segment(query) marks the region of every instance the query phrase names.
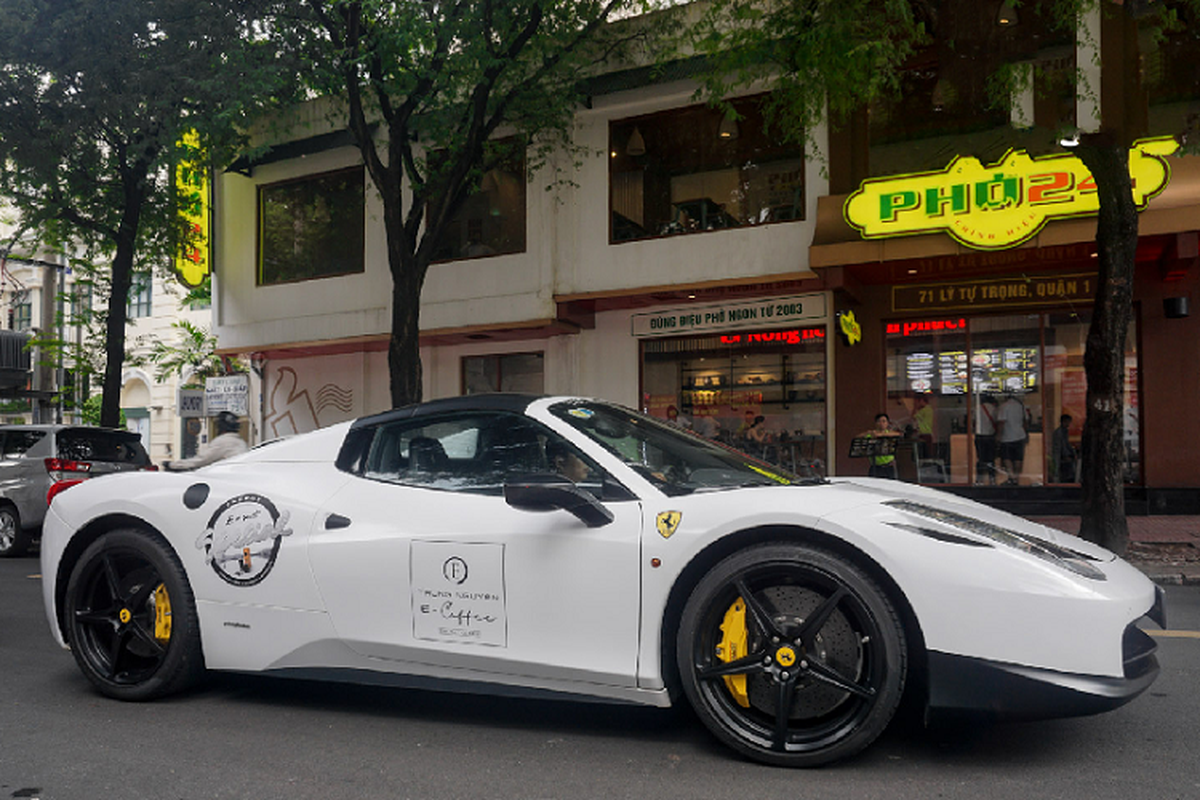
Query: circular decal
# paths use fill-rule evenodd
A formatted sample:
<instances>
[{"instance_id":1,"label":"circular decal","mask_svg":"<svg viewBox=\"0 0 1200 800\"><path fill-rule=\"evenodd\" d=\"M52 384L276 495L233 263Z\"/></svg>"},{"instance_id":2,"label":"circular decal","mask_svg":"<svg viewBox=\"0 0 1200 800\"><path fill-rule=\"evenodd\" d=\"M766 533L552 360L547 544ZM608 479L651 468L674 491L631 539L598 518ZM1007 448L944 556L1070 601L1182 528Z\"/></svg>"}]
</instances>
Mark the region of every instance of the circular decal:
<instances>
[{"instance_id":1,"label":"circular decal","mask_svg":"<svg viewBox=\"0 0 1200 800\"><path fill-rule=\"evenodd\" d=\"M286 527L290 512L279 513L271 500L256 494L244 494L232 498L220 506L213 514L204 533L196 540L196 548L205 550L205 560L224 581L237 586L250 586L261 582L271 570L278 554L282 537L291 535L292 530Z\"/></svg>"},{"instance_id":2,"label":"circular decal","mask_svg":"<svg viewBox=\"0 0 1200 800\"><path fill-rule=\"evenodd\" d=\"M119 613L119 618L120 622L124 624L128 624L131 620L132 616L131 612L126 608L122 608Z\"/></svg>"},{"instance_id":3,"label":"circular decal","mask_svg":"<svg viewBox=\"0 0 1200 800\"><path fill-rule=\"evenodd\" d=\"M191 510L197 509L204 504L208 497L210 489L208 485L203 483L197 483L188 487L183 496L183 502L186 507Z\"/></svg>"}]
</instances>

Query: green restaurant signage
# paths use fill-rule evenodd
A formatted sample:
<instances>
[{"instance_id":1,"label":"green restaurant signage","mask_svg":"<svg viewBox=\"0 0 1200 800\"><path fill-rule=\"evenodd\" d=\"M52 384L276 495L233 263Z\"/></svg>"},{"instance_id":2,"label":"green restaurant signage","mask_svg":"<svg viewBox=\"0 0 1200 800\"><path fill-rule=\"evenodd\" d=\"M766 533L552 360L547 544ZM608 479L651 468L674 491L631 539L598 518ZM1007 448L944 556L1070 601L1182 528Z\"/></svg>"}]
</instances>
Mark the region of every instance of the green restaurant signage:
<instances>
[{"instance_id":1,"label":"green restaurant signage","mask_svg":"<svg viewBox=\"0 0 1200 800\"><path fill-rule=\"evenodd\" d=\"M971 248L989 250L1011 248L1033 237L1049 220L1096 215L1099 205L1096 185L1080 158L1067 153L1032 158L1024 150L1011 150L999 161L985 166L976 157L958 156L944 170L870 179L847 199L843 208L844 218L868 240L946 231L954 239ZM1130 152L1130 170L1134 186L1134 198L1139 210L1164 189L1170 178L1170 168L1165 158L1179 148L1171 136L1137 141Z\"/></svg>"}]
</instances>

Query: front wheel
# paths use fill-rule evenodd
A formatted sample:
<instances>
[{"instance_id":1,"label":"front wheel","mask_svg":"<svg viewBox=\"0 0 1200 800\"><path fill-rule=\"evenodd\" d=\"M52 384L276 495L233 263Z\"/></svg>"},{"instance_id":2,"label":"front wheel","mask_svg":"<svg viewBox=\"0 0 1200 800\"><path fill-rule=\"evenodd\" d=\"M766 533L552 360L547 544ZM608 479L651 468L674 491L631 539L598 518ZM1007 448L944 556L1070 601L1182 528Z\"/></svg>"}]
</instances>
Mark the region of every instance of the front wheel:
<instances>
[{"instance_id":1,"label":"front wheel","mask_svg":"<svg viewBox=\"0 0 1200 800\"><path fill-rule=\"evenodd\" d=\"M175 553L159 537L142 531L118 530L101 536L87 548L73 570L67 588L65 609L69 640L75 660L88 679L104 694L121 700L145 700L180 691L198 680L204 671L194 599L182 567Z\"/></svg>"},{"instance_id":2,"label":"front wheel","mask_svg":"<svg viewBox=\"0 0 1200 800\"><path fill-rule=\"evenodd\" d=\"M899 704L905 680L907 653L901 622L886 594L853 563L828 551L802 544L774 543L747 548L718 563L696 586L685 606L677 639L679 668L686 695L705 725L726 744L755 760L781 766L809 767L828 763L859 752L882 733Z\"/></svg>"}]
</instances>

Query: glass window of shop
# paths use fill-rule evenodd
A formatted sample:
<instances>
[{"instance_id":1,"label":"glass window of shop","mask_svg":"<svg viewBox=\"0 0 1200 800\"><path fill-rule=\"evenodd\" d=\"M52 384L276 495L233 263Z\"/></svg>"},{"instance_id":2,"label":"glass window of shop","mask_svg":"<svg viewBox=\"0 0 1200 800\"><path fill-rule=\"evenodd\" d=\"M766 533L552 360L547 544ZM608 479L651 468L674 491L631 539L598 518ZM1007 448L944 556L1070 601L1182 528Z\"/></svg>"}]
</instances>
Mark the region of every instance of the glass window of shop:
<instances>
[{"instance_id":1,"label":"glass window of shop","mask_svg":"<svg viewBox=\"0 0 1200 800\"><path fill-rule=\"evenodd\" d=\"M913 441L911 474L921 483L1037 486L1047 484L1072 484L1078 481L1080 441L1086 410L1083 356L1089 319L1088 313L1066 312L949 318L891 322L886 325L888 412L894 423ZM1128 483L1141 480L1138 413L1136 330L1132 326L1127 339L1126 366L1125 476Z\"/></svg>"},{"instance_id":2,"label":"glass window of shop","mask_svg":"<svg viewBox=\"0 0 1200 800\"><path fill-rule=\"evenodd\" d=\"M540 394L544 391L544 354L540 352L528 353L515 353L465 357L461 360L463 395L492 392L514 392Z\"/></svg>"},{"instance_id":3,"label":"glass window of shop","mask_svg":"<svg viewBox=\"0 0 1200 800\"><path fill-rule=\"evenodd\" d=\"M482 171L477 187L466 198L457 212L450 220L435 246L434 261L444 261L521 253L526 250L526 170L524 141L514 136L492 142L487 158L487 168Z\"/></svg>"},{"instance_id":4,"label":"glass window of shop","mask_svg":"<svg viewBox=\"0 0 1200 800\"><path fill-rule=\"evenodd\" d=\"M611 243L631 240L804 219L804 153L801 145L778 140L768 133L763 116L767 94L732 101L733 117L719 110L700 105L610 123Z\"/></svg>"},{"instance_id":5,"label":"glass window of shop","mask_svg":"<svg viewBox=\"0 0 1200 800\"><path fill-rule=\"evenodd\" d=\"M1075 123L1076 48L1074 30L1063 26L1047 3L1005 3L1006 21L1000 23L996 3L956 4L939 15L931 30L935 42L910 58L908 67L899 77L898 91L872 104L869 117L870 154L867 160L871 177L943 169L957 154L974 155L984 164L1001 159L1009 148L1025 149L1035 155L1060 151L1056 132ZM1004 65L1023 65L1013 73L1016 90L1026 79L1029 104L1016 113L998 98L1007 95L998 89L997 78L1009 74Z\"/></svg>"},{"instance_id":6,"label":"glass window of shop","mask_svg":"<svg viewBox=\"0 0 1200 800\"><path fill-rule=\"evenodd\" d=\"M794 471L807 465L824 473L826 460L826 329L822 326L759 332L740 332L685 338L643 340L642 348L642 405L645 412Z\"/></svg>"}]
</instances>

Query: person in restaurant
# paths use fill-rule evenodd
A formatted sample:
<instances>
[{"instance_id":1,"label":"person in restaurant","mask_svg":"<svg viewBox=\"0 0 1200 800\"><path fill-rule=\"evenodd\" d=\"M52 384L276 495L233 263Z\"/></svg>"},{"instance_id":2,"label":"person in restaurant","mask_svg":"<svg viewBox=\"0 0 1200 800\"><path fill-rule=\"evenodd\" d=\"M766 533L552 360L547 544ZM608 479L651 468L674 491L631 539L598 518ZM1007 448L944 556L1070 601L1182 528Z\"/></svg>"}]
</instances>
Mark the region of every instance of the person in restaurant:
<instances>
[{"instance_id":1,"label":"person in restaurant","mask_svg":"<svg viewBox=\"0 0 1200 800\"><path fill-rule=\"evenodd\" d=\"M894 454L869 456L869 477L888 478L897 479L896 459ZM884 412L880 412L875 417L875 423L874 427L860 434L860 438L900 437L901 433L892 428L889 416Z\"/></svg>"},{"instance_id":2,"label":"person in restaurant","mask_svg":"<svg viewBox=\"0 0 1200 800\"><path fill-rule=\"evenodd\" d=\"M976 483L996 484L996 426L997 406L993 397L989 394L983 394L975 417Z\"/></svg>"},{"instance_id":3,"label":"person in restaurant","mask_svg":"<svg viewBox=\"0 0 1200 800\"><path fill-rule=\"evenodd\" d=\"M1075 447L1071 444L1069 430L1073 417L1068 414L1062 414L1060 418L1060 426L1053 432L1051 442L1051 469L1057 483L1076 483L1076 468L1078 456Z\"/></svg>"},{"instance_id":4,"label":"person in restaurant","mask_svg":"<svg viewBox=\"0 0 1200 800\"><path fill-rule=\"evenodd\" d=\"M1028 436L1026 425L1026 410L1020 399L1010 390L998 408L996 421L997 425L998 452L1003 468L1008 475L1005 485L1018 485L1023 468L1024 455Z\"/></svg>"}]
</instances>

